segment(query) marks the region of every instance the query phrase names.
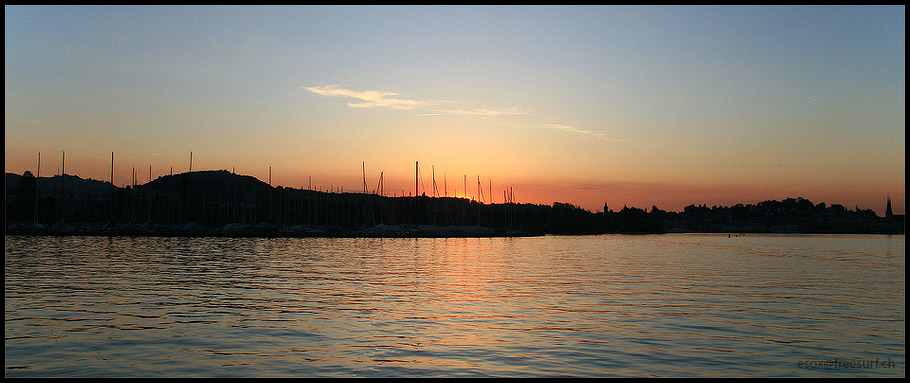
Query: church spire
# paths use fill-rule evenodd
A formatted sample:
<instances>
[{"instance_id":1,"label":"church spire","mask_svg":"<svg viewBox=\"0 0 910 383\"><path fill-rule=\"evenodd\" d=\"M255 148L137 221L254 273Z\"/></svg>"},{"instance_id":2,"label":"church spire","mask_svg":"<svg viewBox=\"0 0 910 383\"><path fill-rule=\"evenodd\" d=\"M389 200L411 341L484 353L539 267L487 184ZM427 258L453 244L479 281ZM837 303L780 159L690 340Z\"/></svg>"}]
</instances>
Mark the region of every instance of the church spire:
<instances>
[{"instance_id":1,"label":"church spire","mask_svg":"<svg viewBox=\"0 0 910 383\"><path fill-rule=\"evenodd\" d=\"M887 202L885 214L886 218L890 219L893 215L891 200L890 197L890 193L887 198Z\"/></svg>"}]
</instances>

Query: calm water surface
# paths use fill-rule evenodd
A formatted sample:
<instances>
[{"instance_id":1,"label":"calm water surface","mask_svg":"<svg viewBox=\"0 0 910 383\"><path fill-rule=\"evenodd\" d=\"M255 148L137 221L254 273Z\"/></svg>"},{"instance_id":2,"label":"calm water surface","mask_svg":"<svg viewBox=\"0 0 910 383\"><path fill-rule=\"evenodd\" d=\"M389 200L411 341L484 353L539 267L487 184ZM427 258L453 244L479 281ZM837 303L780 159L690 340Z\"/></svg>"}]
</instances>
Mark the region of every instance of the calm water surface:
<instances>
[{"instance_id":1,"label":"calm water surface","mask_svg":"<svg viewBox=\"0 0 910 383\"><path fill-rule=\"evenodd\" d=\"M675 235L452 239L329 239L33 237L5 236L5 377L51 377L436 376L448 377L495 376L812 376L816 377L905 376L905 236Z\"/></svg>"}]
</instances>

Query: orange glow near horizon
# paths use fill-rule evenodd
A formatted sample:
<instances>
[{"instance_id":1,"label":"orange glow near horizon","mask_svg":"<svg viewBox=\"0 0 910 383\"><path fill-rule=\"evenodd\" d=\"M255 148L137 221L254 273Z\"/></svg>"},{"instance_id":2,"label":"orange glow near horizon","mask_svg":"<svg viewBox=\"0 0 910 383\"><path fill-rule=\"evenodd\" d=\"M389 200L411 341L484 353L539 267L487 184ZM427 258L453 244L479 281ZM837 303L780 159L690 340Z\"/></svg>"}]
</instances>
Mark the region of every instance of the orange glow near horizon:
<instances>
[{"instance_id":1,"label":"orange glow near horizon","mask_svg":"<svg viewBox=\"0 0 910 383\"><path fill-rule=\"evenodd\" d=\"M688 205L726 206L756 204L765 201L800 197L808 199L814 203L839 204L849 208L871 209L883 216L889 192L865 191L861 184L850 188L758 185L691 184L668 182L600 182L550 178L546 184L516 177L505 177L481 176L481 192L477 190L477 177L463 174L453 177L437 167L436 181L438 192L436 196L472 199L484 203L504 203L503 195L513 191L516 203L551 205L556 202L573 204L593 212L601 212L605 203L611 211L619 211L625 206L650 210L653 205L664 211L681 211ZM292 173L279 166L272 166L272 186L278 186L326 191L359 193L363 191L363 174L355 174L351 168L347 174L323 172L304 173L302 169L292 167ZM122 186L129 184L134 166L140 184L148 182L150 165L153 179L170 174L180 174L189 170L189 152L185 156L185 163L175 166L165 158L154 155L142 160L124 155L122 159L115 153L115 184ZM378 192L379 172L383 174L383 194L390 197L413 196L415 184L414 165L412 161L409 176L401 175L403 167L397 167L398 174L366 166L366 181L369 193ZM88 157L80 153L66 152L66 174L110 182L110 153L103 159ZM192 170L225 170L254 177L268 183L269 167L251 172L249 167L212 166L211 161L195 154ZM41 155L41 177L49 177L60 173L64 153L43 153ZM420 165L419 193L434 196L430 166ZM17 163L8 159L6 172L21 175L25 170L37 172L37 152L33 163ZM901 188L890 193L894 214L905 213L905 193ZM468 180L465 192L465 176ZM489 188L492 180L492 196Z\"/></svg>"},{"instance_id":2,"label":"orange glow near horizon","mask_svg":"<svg viewBox=\"0 0 910 383\"><path fill-rule=\"evenodd\" d=\"M726 206L801 197L814 201L873 210L882 216L889 194L895 213L905 212L905 36L903 7L758 7L612 7L201 7L6 7L5 170L12 173L36 172L39 151L42 177L62 171L62 152L66 151L66 173L111 182L111 152L115 152L113 184L131 184L134 167L139 181L188 171L192 151L194 170L226 170L268 181L274 186L355 192L364 191L363 163L368 190L376 189L381 171L386 195L443 194L432 189L432 167L440 190L445 176L449 196L502 203L503 189L512 188L516 202L537 204L570 203L594 211L632 207L678 211L691 204ZM415 191L415 160L420 162L420 178ZM250 23L244 28L232 28L241 19Z\"/></svg>"}]
</instances>

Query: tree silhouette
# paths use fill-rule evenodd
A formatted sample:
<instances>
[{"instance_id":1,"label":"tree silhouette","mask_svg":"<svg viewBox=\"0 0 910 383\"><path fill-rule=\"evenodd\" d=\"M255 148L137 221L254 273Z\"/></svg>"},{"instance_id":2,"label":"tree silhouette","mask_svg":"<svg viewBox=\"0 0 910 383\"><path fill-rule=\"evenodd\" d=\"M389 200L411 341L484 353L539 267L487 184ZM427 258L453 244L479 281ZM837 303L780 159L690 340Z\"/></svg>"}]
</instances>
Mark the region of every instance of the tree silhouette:
<instances>
[{"instance_id":1,"label":"tree silhouette","mask_svg":"<svg viewBox=\"0 0 910 383\"><path fill-rule=\"evenodd\" d=\"M29 171L25 171L17 184L14 194L15 198L14 207L14 213L19 222L27 222L31 223L35 221L35 202L37 187L37 180L33 174Z\"/></svg>"}]
</instances>

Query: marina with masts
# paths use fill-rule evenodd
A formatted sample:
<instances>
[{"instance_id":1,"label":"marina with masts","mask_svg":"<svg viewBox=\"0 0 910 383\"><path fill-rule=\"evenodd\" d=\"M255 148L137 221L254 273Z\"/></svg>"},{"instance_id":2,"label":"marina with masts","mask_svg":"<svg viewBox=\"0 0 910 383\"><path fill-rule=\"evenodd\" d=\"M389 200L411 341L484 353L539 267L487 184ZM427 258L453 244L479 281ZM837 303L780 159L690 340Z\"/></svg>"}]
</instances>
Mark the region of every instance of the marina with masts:
<instances>
[{"instance_id":1,"label":"marina with masts","mask_svg":"<svg viewBox=\"0 0 910 383\"><path fill-rule=\"evenodd\" d=\"M687 206L684 212L665 212L652 205L651 211L625 206L619 211L609 210L605 204L602 212L591 212L569 203L555 202L551 205L518 203L513 186L503 187L501 204L494 201L493 179L487 179L486 194L481 175L476 175L476 187L470 190L465 173L461 193L457 188L449 195L447 174L443 172L443 189L441 194L433 164L428 189L418 160L414 162L414 190L385 194L385 171L380 171L375 189L368 175L366 160L361 163L361 185L357 193L331 182L328 188L315 185L312 175L307 177L307 187L273 186L273 167L268 165L266 181L231 170L194 170L194 153L189 151L188 172L175 174L172 165L168 174L153 179L153 167L149 164L149 181L142 184L136 164L129 164L129 183L115 185L115 152L111 152L110 178L107 182L67 175L64 150L58 174L42 178L40 152L34 173L6 174L6 229L8 234L65 235L228 236L425 237L478 237L571 234L697 232L804 233L868 233L899 234L904 232L904 215L892 214L889 194L887 216L880 217L870 209L848 209L840 205L813 204L802 197L730 207Z\"/></svg>"},{"instance_id":2,"label":"marina with masts","mask_svg":"<svg viewBox=\"0 0 910 383\"><path fill-rule=\"evenodd\" d=\"M426 188L419 161L415 161L415 184L413 192L390 196L385 194L385 171L380 171L375 188L370 188L366 160L361 163L362 184L360 193L346 192L343 185L331 184L326 191L314 186L312 176L308 176L306 189L302 186L298 189L273 185L272 166L268 167L267 183L250 176L237 175L233 166L230 171L194 171L194 154L191 150L186 173L174 174L171 166L169 174L153 180L153 166L149 165L149 182L141 183L135 165L130 165L129 183L118 187L115 183L116 153L111 151L110 178L108 182L82 180L100 186L106 185L106 192L80 193L74 185L65 185L65 151L59 176L59 186L55 187L51 199L54 206L53 213L41 208L47 199L40 171L40 152L36 172L37 180L33 199L34 205L28 215L28 222L6 226L16 231L50 231L56 233L178 235L380 236L501 236L530 235L517 227L509 227L510 220L502 206L494 206L484 198L479 176L475 195L469 196L466 180L462 196L449 196L446 178L441 193L435 176L435 166L431 166L431 190Z\"/></svg>"}]
</instances>

